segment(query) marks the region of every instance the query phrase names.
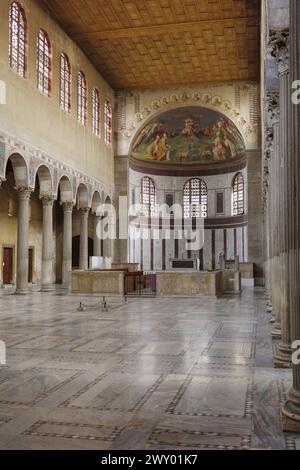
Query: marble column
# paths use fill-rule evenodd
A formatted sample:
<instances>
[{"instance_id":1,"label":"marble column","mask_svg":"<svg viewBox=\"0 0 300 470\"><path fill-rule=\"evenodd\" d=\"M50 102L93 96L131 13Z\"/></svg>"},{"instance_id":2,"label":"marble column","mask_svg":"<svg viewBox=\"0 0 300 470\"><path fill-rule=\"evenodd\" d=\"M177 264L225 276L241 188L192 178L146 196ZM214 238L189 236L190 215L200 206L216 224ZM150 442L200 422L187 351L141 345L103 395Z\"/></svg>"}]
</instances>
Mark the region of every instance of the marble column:
<instances>
[{"instance_id":1,"label":"marble column","mask_svg":"<svg viewBox=\"0 0 300 470\"><path fill-rule=\"evenodd\" d=\"M80 211L80 225L81 229L80 234L80 255L79 264L80 270L87 270L88 268L88 221L90 208L86 207L87 208L81 208Z\"/></svg>"},{"instance_id":2,"label":"marble column","mask_svg":"<svg viewBox=\"0 0 300 470\"><path fill-rule=\"evenodd\" d=\"M63 287L70 288L71 284L72 260L72 222L73 202L66 202L62 204L64 216L63 229L63 250L62 273L62 277Z\"/></svg>"},{"instance_id":3,"label":"marble column","mask_svg":"<svg viewBox=\"0 0 300 470\"><path fill-rule=\"evenodd\" d=\"M291 367L291 349L290 326L289 297L288 242L288 225L289 221L288 212L288 202L290 182L290 177L288 161L288 155L290 142L288 137L289 129L289 114L290 94L289 89L290 85L289 78L289 30L282 30L280 31L273 31L270 36L273 47L273 56L277 58L280 84L280 148L278 189L279 199L279 258L280 280L280 300L281 322L281 333L282 339L275 355L274 362L275 367Z\"/></svg>"},{"instance_id":4,"label":"marble column","mask_svg":"<svg viewBox=\"0 0 300 470\"><path fill-rule=\"evenodd\" d=\"M96 214L95 213L94 222L94 241L93 254L98 257L102 256L101 247L101 231L102 221L102 217Z\"/></svg>"},{"instance_id":5,"label":"marble column","mask_svg":"<svg viewBox=\"0 0 300 470\"><path fill-rule=\"evenodd\" d=\"M293 351L295 351L300 347L293 342L300 341L300 234L300 124L300 103L292 101L292 96L294 83L300 79L300 4L299 0L290 0L290 104L289 147L288 158L289 174L294 176L291 179L289 189L289 219L288 230L289 248L288 259L290 284L289 285L290 307L291 342ZM287 400L282 409L282 420L283 430L287 432L300 432L300 364L295 360L292 365L293 383Z\"/></svg>"},{"instance_id":6,"label":"marble column","mask_svg":"<svg viewBox=\"0 0 300 470\"><path fill-rule=\"evenodd\" d=\"M50 291L54 289L53 280L53 206L55 198L53 195L45 195L41 197L43 206L43 228L42 251L42 291Z\"/></svg>"},{"instance_id":7,"label":"marble column","mask_svg":"<svg viewBox=\"0 0 300 470\"><path fill-rule=\"evenodd\" d=\"M25 187L17 188L18 192L18 212L17 255L17 279L16 294L24 294L28 292L28 282L29 260L29 208L30 198L32 193L31 189Z\"/></svg>"},{"instance_id":8,"label":"marble column","mask_svg":"<svg viewBox=\"0 0 300 470\"><path fill-rule=\"evenodd\" d=\"M265 245L264 243L265 253L265 280L266 290L267 312L272 314L271 284L271 279L270 262L271 258L270 229L270 221L271 187L271 167L273 152L273 142L274 136L273 127L267 127L265 130L265 156L263 172L264 177L263 180L263 201L264 223L264 237ZM273 314L270 321L274 321Z\"/></svg>"},{"instance_id":9,"label":"marble column","mask_svg":"<svg viewBox=\"0 0 300 470\"><path fill-rule=\"evenodd\" d=\"M274 324L271 335L275 338L281 338L281 313L280 290L280 272L279 249L279 226L280 222L279 217L279 211L280 203L278 187L278 183L280 176L280 129L279 94L275 92L273 93L268 93L268 109L273 131L273 149L270 167L270 192L269 215L268 223L269 225L270 247L270 257L269 266L272 309Z\"/></svg>"}]
</instances>

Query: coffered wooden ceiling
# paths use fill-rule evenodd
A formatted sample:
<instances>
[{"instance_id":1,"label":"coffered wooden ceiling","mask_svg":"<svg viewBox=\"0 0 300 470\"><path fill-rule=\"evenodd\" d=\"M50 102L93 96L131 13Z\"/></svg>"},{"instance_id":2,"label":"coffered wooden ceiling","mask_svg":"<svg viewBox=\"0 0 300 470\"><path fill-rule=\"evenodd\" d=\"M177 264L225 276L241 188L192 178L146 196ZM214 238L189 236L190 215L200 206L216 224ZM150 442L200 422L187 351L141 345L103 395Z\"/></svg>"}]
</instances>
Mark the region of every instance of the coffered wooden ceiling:
<instances>
[{"instance_id":1,"label":"coffered wooden ceiling","mask_svg":"<svg viewBox=\"0 0 300 470\"><path fill-rule=\"evenodd\" d=\"M37 0L49 8L50 12L89 57L107 81L116 89L146 87L178 86L198 83L231 81L242 79L257 79L259 74L260 0Z\"/></svg>"}]
</instances>

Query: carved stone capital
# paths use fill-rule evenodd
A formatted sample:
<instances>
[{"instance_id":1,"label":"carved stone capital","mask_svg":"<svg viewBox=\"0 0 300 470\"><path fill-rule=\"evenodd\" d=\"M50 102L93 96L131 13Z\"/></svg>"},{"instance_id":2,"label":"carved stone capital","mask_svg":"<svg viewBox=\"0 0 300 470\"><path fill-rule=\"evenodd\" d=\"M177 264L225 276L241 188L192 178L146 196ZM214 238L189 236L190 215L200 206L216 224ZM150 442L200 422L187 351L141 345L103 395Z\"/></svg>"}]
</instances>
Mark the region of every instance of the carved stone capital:
<instances>
[{"instance_id":1,"label":"carved stone capital","mask_svg":"<svg viewBox=\"0 0 300 470\"><path fill-rule=\"evenodd\" d=\"M273 91L267 93L267 99L266 97L267 105L267 110L270 114L270 117L273 123L275 123L279 121L280 117L280 99L279 92Z\"/></svg>"},{"instance_id":2,"label":"carved stone capital","mask_svg":"<svg viewBox=\"0 0 300 470\"><path fill-rule=\"evenodd\" d=\"M15 189L19 192L18 193L19 200L29 200L31 196L34 191L32 188L24 187L18 187Z\"/></svg>"},{"instance_id":3,"label":"carved stone capital","mask_svg":"<svg viewBox=\"0 0 300 470\"><path fill-rule=\"evenodd\" d=\"M68 201L66 202L62 202L61 205L63 209L64 212L70 212L72 213L74 205L73 202Z\"/></svg>"},{"instance_id":4,"label":"carved stone capital","mask_svg":"<svg viewBox=\"0 0 300 470\"><path fill-rule=\"evenodd\" d=\"M49 206L53 205L53 204L56 199L56 197L52 194L48 194L50 195L41 195L40 198L41 202L42 200L43 206Z\"/></svg>"},{"instance_id":5,"label":"carved stone capital","mask_svg":"<svg viewBox=\"0 0 300 470\"><path fill-rule=\"evenodd\" d=\"M80 213L80 217L83 218L87 218L89 214L90 210L90 208L88 207L83 207L85 208L81 208L79 209Z\"/></svg>"},{"instance_id":6,"label":"carved stone capital","mask_svg":"<svg viewBox=\"0 0 300 470\"><path fill-rule=\"evenodd\" d=\"M269 50L272 56L276 58L278 64L279 70L279 75L286 73L288 73L289 69L289 29L284 29L282 30L271 30L269 38Z\"/></svg>"}]
</instances>

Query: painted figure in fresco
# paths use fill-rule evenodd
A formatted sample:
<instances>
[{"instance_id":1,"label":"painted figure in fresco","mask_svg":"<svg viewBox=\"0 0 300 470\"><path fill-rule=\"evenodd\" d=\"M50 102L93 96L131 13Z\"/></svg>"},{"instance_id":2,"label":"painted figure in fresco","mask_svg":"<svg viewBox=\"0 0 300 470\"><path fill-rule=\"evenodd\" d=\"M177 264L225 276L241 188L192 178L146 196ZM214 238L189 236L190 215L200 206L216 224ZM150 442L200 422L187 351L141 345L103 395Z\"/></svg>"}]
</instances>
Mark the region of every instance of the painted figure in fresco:
<instances>
[{"instance_id":1,"label":"painted figure in fresco","mask_svg":"<svg viewBox=\"0 0 300 470\"><path fill-rule=\"evenodd\" d=\"M149 142L151 139L159 129L161 125L162 124L156 123L149 123L142 131L138 137L138 138L134 145L133 150L134 151L137 149L142 142Z\"/></svg>"},{"instance_id":2,"label":"painted figure in fresco","mask_svg":"<svg viewBox=\"0 0 300 470\"><path fill-rule=\"evenodd\" d=\"M162 137L160 139L158 143L157 155L156 159L159 161L162 161L167 160L167 156L169 151L168 138L167 133L164 133Z\"/></svg>"},{"instance_id":3,"label":"painted figure in fresco","mask_svg":"<svg viewBox=\"0 0 300 470\"><path fill-rule=\"evenodd\" d=\"M192 120L194 119L186 119L185 122L185 128L183 129L182 134L186 137L190 139L196 136L196 134L198 129L198 125Z\"/></svg>"},{"instance_id":4,"label":"painted figure in fresco","mask_svg":"<svg viewBox=\"0 0 300 470\"><path fill-rule=\"evenodd\" d=\"M149 122L145 126L140 132L133 144L132 151L132 157L140 159L159 162L167 164L172 161L187 164L217 162L222 162L236 158L245 151L245 145L241 134L232 121L221 113L199 107L187 107L169 111Z\"/></svg>"},{"instance_id":5,"label":"painted figure in fresco","mask_svg":"<svg viewBox=\"0 0 300 470\"><path fill-rule=\"evenodd\" d=\"M158 146L160 138L159 135L157 135L154 141L147 147L145 155L145 158L150 159L156 159L158 154Z\"/></svg>"},{"instance_id":6,"label":"painted figure in fresco","mask_svg":"<svg viewBox=\"0 0 300 470\"><path fill-rule=\"evenodd\" d=\"M217 161L222 161L226 160L227 150L227 149L223 141L221 134L218 132L216 137L213 143L213 151L214 159Z\"/></svg>"},{"instance_id":7,"label":"painted figure in fresco","mask_svg":"<svg viewBox=\"0 0 300 470\"><path fill-rule=\"evenodd\" d=\"M236 141L236 140L230 128L227 124L224 119L223 119L219 121L217 125L220 133L222 136L223 141L225 146L230 152L232 158L234 158L237 156Z\"/></svg>"}]
</instances>

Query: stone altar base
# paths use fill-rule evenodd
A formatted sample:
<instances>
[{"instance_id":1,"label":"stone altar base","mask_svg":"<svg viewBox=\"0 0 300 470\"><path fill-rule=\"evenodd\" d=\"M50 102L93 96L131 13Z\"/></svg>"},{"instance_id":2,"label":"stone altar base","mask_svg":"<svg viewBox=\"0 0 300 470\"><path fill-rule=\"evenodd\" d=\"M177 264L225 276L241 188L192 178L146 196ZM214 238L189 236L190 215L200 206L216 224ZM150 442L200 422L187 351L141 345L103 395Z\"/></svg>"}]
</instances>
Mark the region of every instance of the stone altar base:
<instances>
[{"instance_id":1,"label":"stone altar base","mask_svg":"<svg viewBox=\"0 0 300 470\"><path fill-rule=\"evenodd\" d=\"M199 296L204 295L217 297L222 294L222 272L220 271L211 272L171 271L169 272L165 271L157 273L157 296Z\"/></svg>"},{"instance_id":2,"label":"stone altar base","mask_svg":"<svg viewBox=\"0 0 300 470\"><path fill-rule=\"evenodd\" d=\"M125 271L72 271L72 292L75 293L85 294L118 295L124 295L124 281Z\"/></svg>"}]
</instances>

